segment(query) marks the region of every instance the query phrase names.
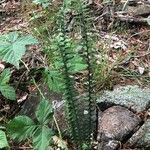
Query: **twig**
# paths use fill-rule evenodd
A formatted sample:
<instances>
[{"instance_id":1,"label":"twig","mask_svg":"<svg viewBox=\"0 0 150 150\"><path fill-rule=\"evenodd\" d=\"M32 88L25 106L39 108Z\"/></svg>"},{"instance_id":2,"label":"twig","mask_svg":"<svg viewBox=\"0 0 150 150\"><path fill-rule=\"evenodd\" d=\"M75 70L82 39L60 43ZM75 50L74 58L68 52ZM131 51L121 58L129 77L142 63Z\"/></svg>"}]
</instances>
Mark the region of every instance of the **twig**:
<instances>
[{"instance_id":1,"label":"twig","mask_svg":"<svg viewBox=\"0 0 150 150\"><path fill-rule=\"evenodd\" d=\"M43 99L45 99L45 97L37 84L34 78L34 77L31 76L32 79L34 84L39 92ZM28 72L30 71L30 70L23 60L20 60L24 65Z\"/></svg>"},{"instance_id":2,"label":"twig","mask_svg":"<svg viewBox=\"0 0 150 150\"><path fill-rule=\"evenodd\" d=\"M138 32L130 36L127 40L128 41L133 37L140 34L147 32L150 32L150 30L143 30L145 31Z\"/></svg>"},{"instance_id":3,"label":"twig","mask_svg":"<svg viewBox=\"0 0 150 150\"><path fill-rule=\"evenodd\" d=\"M32 76L33 82L39 92L43 99L45 99L45 97L39 87L36 83L34 78Z\"/></svg>"},{"instance_id":4,"label":"twig","mask_svg":"<svg viewBox=\"0 0 150 150\"><path fill-rule=\"evenodd\" d=\"M53 118L56 125L56 127L58 131L59 136L62 140L62 137L60 129L55 116L53 114Z\"/></svg>"},{"instance_id":5,"label":"twig","mask_svg":"<svg viewBox=\"0 0 150 150\"><path fill-rule=\"evenodd\" d=\"M138 18L131 16L129 16L125 15L127 16L123 15L117 15L116 14L115 19L118 19L123 22L134 23L136 23L148 25L147 20L144 18Z\"/></svg>"},{"instance_id":6,"label":"twig","mask_svg":"<svg viewBox=\"0 0 150 150\"><path fill-rule=\"evenodd\" d=\"M125 10L127 5L129 1L130 0L126 0L125 4L123 6L122 11L124 11Z\"/></svg>"}]
</instances>

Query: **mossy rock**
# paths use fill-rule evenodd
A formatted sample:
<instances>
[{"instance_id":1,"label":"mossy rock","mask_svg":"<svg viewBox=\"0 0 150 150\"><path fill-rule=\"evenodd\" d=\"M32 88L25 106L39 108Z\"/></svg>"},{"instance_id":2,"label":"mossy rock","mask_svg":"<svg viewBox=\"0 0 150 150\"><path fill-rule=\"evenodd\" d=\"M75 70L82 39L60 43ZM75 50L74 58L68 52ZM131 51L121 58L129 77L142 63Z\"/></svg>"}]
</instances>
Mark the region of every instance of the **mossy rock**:
<instances>
[{"instance_id":1,"label":"mossy rock","mask_svg":"<svg viewBox=\"0 0 150 150\"><path fill-rule=\"evenodd\" d=\"M144 111L148 109L150 105L150 89L148 88L139 88L141 87L134 85L136 86L127 85L129 86L122 86L117 88L112 91L104 91L104 93L97 99L97 103L99 107L102 111L114 105L119 105L127 108L133 111L138 113Z\"/></svg>"}]
</instances>

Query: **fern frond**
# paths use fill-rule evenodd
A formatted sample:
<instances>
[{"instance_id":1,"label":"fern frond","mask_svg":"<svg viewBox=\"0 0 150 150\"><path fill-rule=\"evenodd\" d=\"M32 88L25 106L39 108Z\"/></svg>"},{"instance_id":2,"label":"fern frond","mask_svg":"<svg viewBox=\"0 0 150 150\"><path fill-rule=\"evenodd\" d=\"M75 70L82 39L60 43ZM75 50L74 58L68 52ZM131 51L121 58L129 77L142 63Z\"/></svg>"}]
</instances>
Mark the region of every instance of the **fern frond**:
<instances>
[{"instance_id":1,"label":"fern frond","mask_svg":"<svg viewBox=\"0 0 150 150\"><path fill-rule=\"evenodd\" d=\"M65 97L66 109L67 119L69 124L71 136L76 145L76 146L78 149L82 149L82 143L80 134L80 130L78 116L78 112L76 104L76 96L74 86L74 82L72 78L71 77L72 74L70 72L71 69L69 65L70 61L72 58L71 51L69 50L70 48L68 40L66 33L65 22L65 17L66 1L64 0L63 5L61 12L59 22L60 20L60 25L59 42L59 49L63 65L63 71L65 86L65 91L64 95Z\"/></svg>"},{"instance_id":2,"label":"fern frond","mask_svg":"<svg viewBox=\"0 0 150 150\"><path fill-rule=\"evenodd\" d=\"M78 0L76 9L77 8L79 23L81 31L81 44L83 48L81 54L85 61L87 65L87 75L85 87L85 102L86 100L85 107L86 109L88 114L85 123L86 127L87 125L86 131L83 132L87 134L84 134L85 139L90 143L90 139L91 135L93 132L94 128L95 120L93 117L95 114L95 108L94 91L94 81L93 74L94 64L93 60L94 56L93 47L93 40L91 36L90 35L89 29L91 29L91 22L90 12L86 5L84 1L80 0Z\"/></svg>"},{"instance_id":3,"label":"fern frond","mask_svg":"<svg viewBox=\"0 0 150 150\"><path fill-rule=\"evenodd\" d=\"M63 64L62 67L65 85L65 98L67 113L67 118L70 128L71 135L75 143L76 143L77 149L83 149L82 147L83 143L87 143L89 147L91 140L91 135L93 132L94 127L93 122L96 121L92 118L95 114L94 100L93 91L93 61L92 57L93 43L93 39L89 38L89 35L88 28L90 28L89 19L89 12L86 6L86 4L80 0L76 1L75 0L71 0L72 4L76 6L75 10L78 14L76 19L79 20L79 27L81 31L81 40L79 44L82 48L78 55L84 59L84 64L86 64L85 68L87 73L84 82L84 87L85 87L83 95L77 95L78 91L74 88L75 80L72 76L75 75L71 73L72 67L71 69L72 65L71 64L75 61L72 61L74 56L74 54L72 51L70 43L72 43L71 42L68 37L67 32L65 18L67 7L67 5L68 1L64 0L62 9L60 12L59 19L60 31L59 29L58 47L62 61ZM70 8L70 3L69 6ZM73 9L74 11L74 6Z\"/></svg>"}]
</instances>

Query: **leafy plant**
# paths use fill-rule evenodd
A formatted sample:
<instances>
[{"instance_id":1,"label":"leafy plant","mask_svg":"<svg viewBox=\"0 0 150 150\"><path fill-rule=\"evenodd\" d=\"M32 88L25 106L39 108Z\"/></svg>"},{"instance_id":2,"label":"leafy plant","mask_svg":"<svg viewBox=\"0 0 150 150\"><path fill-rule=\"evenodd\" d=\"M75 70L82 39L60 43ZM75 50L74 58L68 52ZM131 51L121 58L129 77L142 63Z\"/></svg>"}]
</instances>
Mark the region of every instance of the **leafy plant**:
<instances>
[{"instance_id":1,"label":"leafy plant","mask_svg":"<svg viewBox=\"0 0 150 150\"><path fill-rule=\"evenodd\" d=\"M9 69L5 69L0 75L0 91L4 97L5 97L10 100L15 100L16 98L15 89L7 83L9 82L11 75L11 73Z\"/></svg>"},{"instance_id":2,"label":"leafy plant","mask_svg":"<svg viewBox=\"0 0 150 150\"><path fill-rule=\"evenodd\" d=\"M62 74L64 83L64 94L66 110L66 118L67 118L70 129L71 136L75 144L77 149L83 149L83 147L84 143L88 144L89 148L91 135L93 131L93 112L95 112L94 102L93 97L93 83L92 62L93 64L92 57L94 55L91 55L93 51L92 44L93 46L92 41L89 37L87 28L87 21L88 16L86 10L86 6L82 1L78 1L77 3L74 1L70 1L74 3L74 7L76 3L76 10L78 14L80 14L78 17L79 23L81 30L81 39L78 43L81 47L80 51L74 50L75 47L73 46L71 36L70 38L66 31L65 17L68 9L68 5L70 7L71 2L70 4L69 2L64 0L63 5L59 13L59 17L58 23L60 27L61 28L57 31L58 33L56 37L56 42L57 40L55 47L58 52L59 56L60 64L59 62ZM75 74L81 71L85 70L87 74L87 75L83 83L85 88L84 92L85 96L79 96L77 90L74 86L75 82ZM81 113L84 111L88 112L86 114L86 115ZM85 17L85 13L86 11L86 16ZM81 104L83 105L81 108Z\"/></svg>"},{"instance_id":3,"label":"leafy plant","mask_svg":"<svg viewBox=\"0 0 150 150\"><path fill-rule=\"evenodd\" d=\"M6 135L4 131L0 130L0 149L1 149L9 147L8 141L7 140Z\"/></svg>"},{"instance_id":4,"label":"leafy plant","mask_svg":"<svg viewBox=\"0 0 150 150\"><path fill-rule=\"evenodd\" d=\"M37 122L35 122L30 118L26 116L18 116L16 117L8 123L8 131L11 137L16 140L19 141L23 141L29 138L32 139L33 145L33 149L40 150L47 150L48 147L50 142L52 139L53 132L52 131L49 127L48 125L51 120L52 120L53 116L53 111L52 107L48 101L49 100L42 100L38 106L35 114L36 116Z\"/></svg>"},{"instance_id":5,"label":"leafy plant","mask_svg":"<svg viewBox=\"0 0 150 150\"><path fill-rule=\"evenodd\" d=\"M92 29L92 25L91 23L93 22L91 18L90 12L85 2L86 1L80 0L78 2L74 1L74 6L76 11L79 15L76 17L78 24L79 29L80 27L80 32L81 38L80 43L79 43L82 48L82 51L80 52L87 65L87 70L86 68L87 73L86 78L83 84L84 84L84 94L85 92L84 100L86 101L84 105L85 109L88 113L85 118L84 121L85 122L83 126L84 127L82 135L85 143L90 147L91 135L93 133L95 126L95 97L94 92L95 94L94 87L94 73L96 63L95 62L95 48L94 43L95 45L94 39L94 35L93 37L90 31L91 27Z\"/></svg>"},{"instance_id":6,"label":"leafy plant","mask_svg":"<svg viewBox=\"0 0 150 150\"><path fill-rule=\"evenodd\" d=\"M90 27L89 22L89 16L87 8L84 1L64 0L57 17L57 24L59 28L55 32L51 41L50 42L51 45L49 50L45 53L49 56L53 56L51 63L49 68L45 70L45 78L48 85L51 90L59 92L59 91L63 91L64 95L66 112L66 116L70 129L70 133L73 140L75 144L77 149L83 149L84 143L88 145L87 148L90 144L91 135L94 129L93 122L94 122L93 117L95 112L94 99L94 95L93 73L94 67L93 69L94 64L93 57L94 59L93 46L93 40L89 34L88 27ZM74 41L71 37L67 32L66 19L67 12L70 8L78 14L76 20L78 22L77 24L81 31L81 37L80 41ZM83 70L86 71L86 77L84 81L83 80L84 89L83 91L85 96L78 95L78 91L75 87L75 75ZM81 112L87 111L86 115ZM83 105L81 109L81 104ZM73 3L73 7L71 6Z\"/></svg>"},{"instance_id":7,"label":"leafy plant","mask_svg":"<svg viewBox=\"0 0 150 150\"><path fill-rule=\"evenodd\" d=\"M82 0L77 1L73 0L63 0L58 10L53 12L56 19L53 19L53 22L55 25L50 32L46 32L46 38L43 39L44 31L40 32L42 39L44 42L44 49L48 59L49 67L45 69L44 74L45 82L48 83L50 90L57 92L61 91L64 95L65 104L66 112L66 116L68 123L71 137L75 143L76 149L83 149L90 149L91 137L92 132L93 134L94 124L95 109L94 102L94 80L93 76L94 64L94 51L93 47L94 43L93 38L90 34L91 34L88 29L91 29L90 18L89 10L87 9L86 2ZM77 30L80 38L76 40L72 36L67 29L67 21L68 23L67 17L70 11L75 13L75 25L77 26ZM82 90L83 94L79 96L79 90L75 88L76 80L76 75L84 71L86 77L82 81L84 89Z\"/></svg>"},{"instance_id":8,"label":"leafy plant","mask_svg":"<svg viewBox=\"0 0 150 150\"><path fill-rule=\"evenodd\" d=\"M64 87L63 70L62 72L63 64L62 59L60 55L59 50L62 38L61 36L63 35L59 34L57 36L53 36L55 37L51 40L53 41L51 47L52 47L52 51L51 52L47 52L47 55L53 55L53 60L50 61L52 67L46 68L44 72L44 78L50 89L51 90L56 92L60 92L64 91ZM87 65L84 61L82 57L80 56L78 51L77 50L77 45L68 37L66 37L66 42L67 50L69 57L67 64L68 70L69 68L68 72L72 75L78 73L79 73L84 70L86 70L87 66Z\"/></svg>"},{"instance_id":9,"label":"leafy plant","mask_svg":"<svg viewBox=\"0 0 150 150\"><path fill-rule=\"evenodd\" d=\"M62 30L59 34L58 49L61 55L60 57L62 64L62 73L64 81L64 95L66 107L66 114L68 121L70 129L70 133L72 138L78 149L81 149L82 145L80 134L80 132L77 108L76 104L75 91L73 84L73 79L71 78L70 67L68 64L72 57L69 51L70 49L69 44L67 39L68 39L64 32L63 32L64 30L62 26ZM61 18L62 23L63 25L63 19Z\"/></svg>"},{"instance_id":10,"label":"leafy plant","mask_svg":"<svg viewBox=\"0 0 150 150\"><path fill-rule=\"evenodd\" d=\"M45 69L44 73L43 76L44 74L44 79L48 86L50 90L55 91L53 92L58 92L58 93L63 91L64 84L62 83L64 83L63 80L61 73L56 70L52 70L51 68L51 70L47 69Z\"/></svg>"},{"instance_id":11,"label":"leafy plant","mask_svg":"<svg viewBox=\"0 0 150 150\"><path fill-rule=\"evenodd\" d=\"M26 45L36 44L39 42L31 35L19 36L19 33L17 32L11 32L7 34L5 34L0 36L0 59L2 59L2 60L14 65L15 66L19 69L19 62L22 57L25 53L26 49Z\"/></svg>"}]
</instances>

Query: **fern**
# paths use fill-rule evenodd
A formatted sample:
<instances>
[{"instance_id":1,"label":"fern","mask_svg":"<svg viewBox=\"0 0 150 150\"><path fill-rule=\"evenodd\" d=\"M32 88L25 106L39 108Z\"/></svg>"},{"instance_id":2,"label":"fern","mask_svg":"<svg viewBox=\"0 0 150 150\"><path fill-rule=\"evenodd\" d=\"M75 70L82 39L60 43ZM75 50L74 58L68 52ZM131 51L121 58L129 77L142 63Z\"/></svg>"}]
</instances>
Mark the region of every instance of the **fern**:
<instances>
[{"instance_id":1,"label":"fern","mask_svg":"<svg viewBox=\"0 0 150 150\"><path fill-rule=\"evenodd\" d=\"M78 15L76 17L77 27L80 28L81 39L79 44L80 44L82 48L81 55L86 63L87 65L87 74L86 79L85 79L83 84L86 85L83 87L85 87L84 91L85 95L83 96L83 100L85 100L84 106L86 111L87 111L87 114L85 118L84 125L82 125L84 129L83 128L84 134L83 132L83 137L90 146L91 136L92 132L93 133L96 121L95 120L95 108L94 83L94 79L93 74L95 65L94 56L95 51L94 50L94 36L92 37L89 29L93 28L92 27L91 22L92 24L92 21L89 9L88 8L85 1L81 0L77 0L79 1L73 1L73 7Z\"/></svg>"},{"instance_id":2,"label":"fern","mask_svg":"<svg viewBox=\"0 0 150 150\"><path fill-rule=\"evenodd\" d=\"M65 88L65 96L67 112L66 114L67 118L70 128L71 135L73 139L76 144L77 149L83 149L83 143L88 143L86 144L90 145L90 141L91 135L93 132L94 127L93 125L93 121L95 121L93 118L95 111L94 103L93 88L93 71L92 67L94 66L90 65L93 63L92 58L92 52L93 46L92 48L93 42L90 38L89 40L88 29L88 14L86 9L86 5L85 5L80 1L76 1L72 0L67 2L64 0L62 10L60 11L59 20L60 29L57 38L57 49L59 49L61 56L60 54L62 64L60 65L63 69L62 70L64 78ZM81 35L82 37L80 45L81 45L82 49L83 50L78 53L77 51L74 53L71 48L71 38L68 37L66 28L65 15L69 5L69 8L72 2L75 7L76 4L76 10L79 15L77 19L81 20L80 21L79 23L81 30ZM78 96L76 89L74 87L75 82L74 75L76 73L79 71L81 66L81 70L86 70L87 72L87 76L85 80L84 79L85 91L84 89L85 94L82 96ZM84 114L83 115L83 108L88 113ZM82 104L84 106L79 106ZM76 71L76 66L77 68L77 72ZM79 65L77 63L78 61ZM78 54L80 53L81 55Z\"/></svg>"},{"instance_id":3,"label":"fern","mask_svg":"<svg viewBox=\"0 0 150 150\"><path fill-rule=\"evenodd\" d=\"M63 92L64 94L66 110L66 116L70 129L71 136L76 145L76 149L83 149L83 145L88 145L89 146L91 141L90 139L93 132L94 126L94 117L95 113L94 98L94 88L93 69L94 63L93 59L94 59L93 55L93 37L90 36L88 29L91 28L90 21L90 15L86 5L84 1L80 0L74 1L76 0L63 0L63 5L58 13L57 21L55 29L58 32L51 33L52 37L49 37L50 41L48 39L49 46L47 52L48 57L51 62L48 69L45 70L44 74L45 78L45 82L47 82L50 89L57 92ZM65 16L67 16L67 12L70 12L70 8L75 13L77 26L79 31L80 28L81 34L81 40L73 40L67 30L67 20ZM79 95L77 89L75 89L75 79L76 73L83 71L81 70L86 70L86 77L83 81L84 86L83 95ZM80 46L80 51L77 50Z\"/></svg>"},{"instance_id":4,"label":"fern","mask_svg":"<svg viewBox=\"0 0 150 150\"><path fill-rule=\"evenodd\" d=\"M79 123L77 111L77 107L75 103L76 99L75 98L75 91L73 85L73 81L71 77L70 76L69 69L70 69L67 64L68 64L69 57L68 48L66 45L66 38L64 33L60 33L60 37L62 40L60 42L60 51L63 64L63 71L65 86L65 93L66 107L66 113L70 128L70 131L72 138L74 141L76 145L79 149L81 148L80 137L80 133ZM62 29L63 31L63 28Z\"/></svg>"},{"instance_id":5,"label":"fern","mask_svg":"<svg viewBox=\"0 0 150 150\"><path fill-rule=\"evenodd\" d=\"M78 113L76 102L77 101L74 86L74 82L72 78L71 77L72 73L71 72L71 65L70 61L74 58L72 56L72 52L70 49L70 41L66 34L65 23L65 12L67 4L68 1L64 1L63 4L63 6L60 12L59 20L60 26L60 31L58 35L58 40L59 38L58 45L58 49L60 53L62 63L64 64L62 66L64 79L65 91L65 95L64 93L66 108L66 115L69 124L71 136L73 140L76 145L77 149L82 149L82 140L80 135L80 131Z\"/></svg>"}]
</instances>

